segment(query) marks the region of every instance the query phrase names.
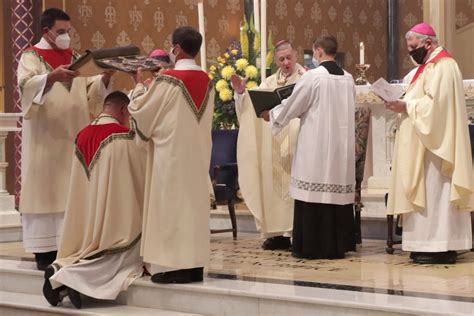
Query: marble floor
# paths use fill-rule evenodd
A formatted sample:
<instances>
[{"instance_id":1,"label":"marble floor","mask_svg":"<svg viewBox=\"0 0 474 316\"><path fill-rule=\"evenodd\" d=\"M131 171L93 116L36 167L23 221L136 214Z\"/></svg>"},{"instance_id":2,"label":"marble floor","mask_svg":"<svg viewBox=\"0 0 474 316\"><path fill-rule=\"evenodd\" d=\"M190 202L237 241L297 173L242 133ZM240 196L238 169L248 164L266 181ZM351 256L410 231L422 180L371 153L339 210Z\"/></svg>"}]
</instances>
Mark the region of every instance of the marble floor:
<instances>
[{"instance_id":1,"label":"marble floor","mask_svg":"<svg viewBox=\"0 0 474 316\"><path fill-rule=\"evenodd\" d=\"M260 248L262 242L256 234L240 234L238 240L234 241L227 234L213 235L211 246L211 261L207 271L207 277L234 280L255 281L269 283L295 285L306 287L325 288L413 297L432 298L474 303L474 252L466 251L459 256L457 265L420 265L411 263L407 253L397 250L394 255L386 254L384 241L374 240L364 240L362 245L358 247L357 252L351 252L343 260L307 260L292 258L289 252L279 251L265 251ZM12 259L33 260L33 256L25 253L20 242L0 243L0 259Z\"/></svg>"}]
</instances>

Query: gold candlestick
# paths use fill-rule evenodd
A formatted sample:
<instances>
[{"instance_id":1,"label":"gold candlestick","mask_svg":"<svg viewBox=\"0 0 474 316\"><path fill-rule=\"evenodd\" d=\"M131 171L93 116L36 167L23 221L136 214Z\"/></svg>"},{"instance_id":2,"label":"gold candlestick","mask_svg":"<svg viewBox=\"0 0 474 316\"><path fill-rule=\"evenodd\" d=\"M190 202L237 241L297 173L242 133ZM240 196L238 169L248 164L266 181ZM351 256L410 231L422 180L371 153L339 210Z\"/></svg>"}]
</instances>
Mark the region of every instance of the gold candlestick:
<instances>
[{"instance_id":1,"label":"gold candlestick","mask_svg":"<svg viewBox=\"0 0 474 316\"><path fill-rule=\"evenodd\" d=\"M355 84L358 85L366 85L368 81L367 82L366 71L370 68L370 64L356 64L356 67L358 71L358 74L355 80Z\"/></svg>"}]
</instances>

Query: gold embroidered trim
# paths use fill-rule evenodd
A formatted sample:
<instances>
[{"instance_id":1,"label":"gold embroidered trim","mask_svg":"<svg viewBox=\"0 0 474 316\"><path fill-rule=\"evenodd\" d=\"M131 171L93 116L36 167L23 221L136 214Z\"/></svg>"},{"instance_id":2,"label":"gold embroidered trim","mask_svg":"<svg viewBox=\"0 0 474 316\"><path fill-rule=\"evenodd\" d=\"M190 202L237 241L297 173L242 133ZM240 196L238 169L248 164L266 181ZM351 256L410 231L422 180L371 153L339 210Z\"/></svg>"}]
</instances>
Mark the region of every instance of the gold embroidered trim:
<instances>
[{"instance_id":1,"label":"gold embroidered trim","mask_svg":"<svg viewBox=\"0 0 474 316\"><path fill-rule=\"evenodd\" d=\"M183 82L177 78L167 75L159 75L154 79L158 82L162 82L161 81L169 83L172 85L179 86L183 92L189 106L193 112L196 118L199 123L207 107L211 87L211 83L209 80L204 100L201 105L200 109L198 109L192 98L186 88Z\"/></svg>"},{"instance_id":2,"label":"gold embroidered trim","mask_svg":"<svg viewBox=\"0 0 474 316\"><path fill-rule=\"evenodd\" d=\"M141 233L129 244L121 247L106 249L95 254L91 256L83 258L86 260L90 260L97 259L97 258L109 255L117 254L122 253L131 249L132 248L140 241L141 237ZM54 262L56 263L52 263L52 265L55 269L55 272L59 271L62 268L58 263Z\"/></svg>"},{"instance_id":3,"label":"gold embroidered trim","mask_svg":"<svg viewBox=\"0 0 474 316\"><path fill-rule=\"evenodd\" d=\"M354 192L354 185L351 184L347 185L334 184L322 183L317 183L299 180L292 177L291 181L291 185L297 188L302 190L314 192L331 193L345 194Z\"/></svg>"},{"instance_id":4,"label":"gold embroidered trim","mask_svg":"<svg viewBox=\"0 0 474 316\"><path fill-rule=\"evenodd\" d=\"M33 74L31 74L27 76L22 79L19 84L20 93L23 94L24 86L27 84L25 83L36 75Z\"/></svg>"},{"instance_id":5,"label":"gold embroidered trim","mask_svg":"<svg viewBox=\"0 0 474 316\"><path fill-rule=\"evenodd\" d=\"M40 61L47 69L49 72L53 71L52 67L44 60L42 56L37 53L34 49L32 49L30 50L25 51L22 53L26 54L30 53L36 56Z\"/></svg>"},{"instance_id":6,"label":"gold embroidered trim","mask_svg":"<svg viewBox=\"0 0 474 316\"><path fill-rule=\"evenodd\" d=\"M72 52L72 62L74 62L82 56L77 52L74 50Z\"/></svg>"},{"instance_id":7,"label":"gold embroidered trim","mask_svg":"<svg viewBox=\"0 0 474 316\"><path fill-rule=\"evenodd\" d=\"M150 139L150 137L145 136L143 132L138 128L138 125L136 121L132 116L131 118L131 122L132 130L135 131L138 136L144 141L149 141Z\"/></svg>"},{"instance_id":8,"label":"gold embroidered trim","mask_svg":"<svg viewBox=\"0 0 474 316\"><path fill-rule=\"evenodd\" d=\"M40 63L44 65L46 67L47 71L52 72L53 68L44 60L42 56L37 53L34 49L33 49L22 52L25 54L31 53L37 57L40 61ZM22 80L19 85L20 89L20 92L23 93L23 89L25 84L27 80L31 79L34 75L32 75L22 79ZM76 61L80 56L77 52L73 50L72 53L72 62ZM67 83L63 82L62 83L67 90L70 91L72 85L68 85Z\"/></svg>"},{"instance_id":9,"label":"gold embroidered trim","mask_svg":"<svg viewBox=\"0 0 474 316\"><path fill-rule=\"evenodd\" d=\"M107 249L99 252L98 253L91 256L84 258L87 260L92 260L100 257L122 253L131 249L132 248L140 241L141 237L141 232L130 244L120 247Z\"/></svg>"},{"instance_id":10,"label":"gold embroidered trim","mask_svg":"<svg viewBox=\"0 0 474 316\"><path fill-rule=\"evenodd\" d=\"M116 133L109 136L102 141L94 155L89 165L88 166L82 153L76 145L75 154L78 159L84 168L87 176L88 180L90 180L91 173L96 163L100 157L102 150L109 144L113 141L117 139L133 140L136 133L132 130L126 133ZM77 145L77 138L76 143Z\"/></svg>"}]
</instances>

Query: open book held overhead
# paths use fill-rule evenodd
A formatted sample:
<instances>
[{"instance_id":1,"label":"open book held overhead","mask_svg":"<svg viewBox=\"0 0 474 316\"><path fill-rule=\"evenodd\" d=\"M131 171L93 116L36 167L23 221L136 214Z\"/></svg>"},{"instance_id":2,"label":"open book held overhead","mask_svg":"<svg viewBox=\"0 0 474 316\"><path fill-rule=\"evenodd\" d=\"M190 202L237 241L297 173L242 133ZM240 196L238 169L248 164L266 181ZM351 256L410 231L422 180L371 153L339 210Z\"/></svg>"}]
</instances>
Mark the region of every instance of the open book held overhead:
<instances>
[{"instance_id":1,"label":"open book held overhead","mask_svg":"<svg viewBox=\"0 0 474 316\"><path fill-rule=\"evenodd\" d=\"M90 50L86 50L86 53L69 66L69 70L74 70L79 72L81 76L85 77L94 76L102 73L106 70L116 70L131 73L136 73L139 68L149 71L156 71L161 68L169 66L169 64L156 59L140 55L140 49L134 45L130 45L128 46Z\"/></svg>"}]
</instances>

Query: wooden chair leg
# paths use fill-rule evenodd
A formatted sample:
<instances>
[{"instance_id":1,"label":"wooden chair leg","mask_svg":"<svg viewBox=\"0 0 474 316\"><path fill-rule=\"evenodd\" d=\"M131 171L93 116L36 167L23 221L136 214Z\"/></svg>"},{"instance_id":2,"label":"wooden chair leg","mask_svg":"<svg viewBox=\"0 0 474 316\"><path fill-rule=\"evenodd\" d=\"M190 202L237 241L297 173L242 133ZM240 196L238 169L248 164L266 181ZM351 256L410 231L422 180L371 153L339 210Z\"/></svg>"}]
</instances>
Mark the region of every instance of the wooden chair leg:
<instances>
[{"instance_id":1,"label":"wooden chair leg","mask_svg":"<svg viewBox=\"0 0 474 316\"><path fill-rule=\"evenodd\" d=\"M393 254L394 252L394 251L393 244L394 246L393 237L393 220L394 216L392 215L387 215L387 245L386 252L389 254Z\"/></svg>"},{"instance_id":2,"label":"wooden chair leg","mask_svg":"<svg viewBox=\"0 0 474 316\"><path fill-rule=\"evenodd\" d=\"M229 200L228 202L228 206L230 218L231 219L232 229L233 239L236 240L237 238L237 223L235 209L234 202L233 200Z\"/></svg>"}]
</instances>

